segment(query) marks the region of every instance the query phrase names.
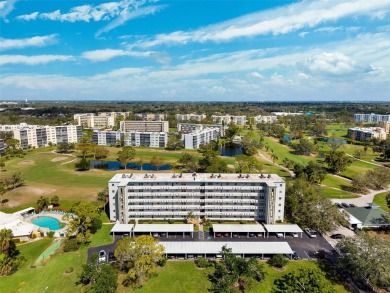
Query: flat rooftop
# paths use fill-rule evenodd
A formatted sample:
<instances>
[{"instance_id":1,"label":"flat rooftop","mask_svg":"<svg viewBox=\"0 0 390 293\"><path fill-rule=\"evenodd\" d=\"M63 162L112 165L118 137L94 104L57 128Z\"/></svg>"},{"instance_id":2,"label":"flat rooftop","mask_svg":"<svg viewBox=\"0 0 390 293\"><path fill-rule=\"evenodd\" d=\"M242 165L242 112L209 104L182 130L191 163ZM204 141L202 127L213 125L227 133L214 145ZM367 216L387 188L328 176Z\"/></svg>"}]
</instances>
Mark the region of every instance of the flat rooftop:
<instances>
[{"instance_id":1,"label":"flat rooftop","mask_svg":"<svg viewBox=\"0 0 390 293\"><path fill-rule=\"evenodd\" d=\"M258 224L213 224L213 231L217 233L261 233L265 232L264 228L262 225Z\"/></svg>"},{"instance_id":2,"label":"flat rooftop","mask_svg":"<svg viewBox=\"0 0 390 293\"><path fill-rule=\"evenodd\" d=\"M267 231L267 232L274 233L301 233L303 232L301 228L298 225L294 224L283 224L269 225L265 224L264 226Z\"/></svg>"},{"instance_id":3,"label":"flat rooftop","mask_svg":"<svg viewBox=\"0 0 390 293\"><path fill-rule=\"evenodd\" d=\"M193 232L194 230L194 225L192 224L138 224L134 226L133 232L137 233L151 233L155 232L159 233L166 232Z\"/></svg>"},{"instance_id":4,"label":"flat rooftop","mask_svg":"<svg viewBox=\"0 0 390 293\"><path fill-rule=\"evenodd\" d=\"M214 242L210 241L206 242L197 241L191 242L186 241L178 242L172 242L160 242L159 244L163 245L165 249L165 253L170 254L220 254L223 246L225 245L229 248L231 248L234 254L292 254L293 252L291 248L287 242Z\"/></svg>"},{"instance_id":5,"label":"flat rooftop","mask_svg":"<svg viewBox=\"0 0 390 293\"><path fill-rule=\"evenodd\" d=\"M124 224L116 223L111 230L110 233L130 233L132 230L134 226L134 224Z\"/></svg>"},{"instance_id":6,"label":"flat rooftop","mask_svg":"<svg viewBox=\"0 0 390 293\"><path fill-rule=\"evenodd\" d=\"M276 183L283 183L285 182L279 175L275 174L251 174L225 173L221 174L217 173L162 173L119 173L115 175L111 178L109 182L115 183L120 183L120 186L126 186L130 182L144 182L142 183L151 182L200 182L230 182L257 182L266 183L269 185L273 185Z\"/></svg>"}]
</instances>

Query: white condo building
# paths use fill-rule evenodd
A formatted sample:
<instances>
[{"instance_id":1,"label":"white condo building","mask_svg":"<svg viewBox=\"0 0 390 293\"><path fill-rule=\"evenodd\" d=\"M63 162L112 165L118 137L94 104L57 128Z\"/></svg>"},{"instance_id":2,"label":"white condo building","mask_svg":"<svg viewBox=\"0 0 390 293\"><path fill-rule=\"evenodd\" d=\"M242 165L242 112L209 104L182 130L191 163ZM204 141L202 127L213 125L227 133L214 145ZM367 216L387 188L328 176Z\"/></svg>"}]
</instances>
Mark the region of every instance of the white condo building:
<instances>
[{"instance_id":1,"label":"white condo building","mask_svg":"<svg viewBox=\"0 0 390 293\"><path fill-rule=\"evenodd\" d=\"M47 146L51 143L54 144L58 144L63 142L70 143L78 143L82 135L82 131L81 126L70 125L62 126L44 126L30 125L13 131L13 137L20 141L20 145L22 149L28 149L29 146L37 148Z\"/></svg>"},{"instance_id":2,"label":"white condo building","mask_svg":"<svg viewBox=\"0 0 390 293\"><path fill-rule=\"evenodd\" d=\"M121 141L124 146L132 146L155 147L166 147L168 141L168 137L167 133L163 132L146 132L132 131L128 132L114 131L94 131L92 139L93 143L105 146L109 146L116 145L117 141Z\"/></svg>"},{"instance_id":3,"label":"white condo building","mask_svg":"<svg viewBox=\"0 0 390 293\"><path fill-rule=\"evenodd\" d=\"M263 115L257 115L259 116L254 116L254 122L255 124L260 123L274 123L278 120L276 115L265 116Z\"/></svg>"},{"instance_id":4,"label":"white condo building","mask_svg":"<svg viewBox=\"0 0 390 293\"><path fill-rule=\"evenodd\" d=\"M204 124L186 123L178 123L177 125L177 129L179 134L183 134L201 131L207 128L215 128L219 129L220 135L220 136L224 136L225 129L229 126L225 125L224 127L222 124Z\"/></svg>"},{"instance_id":5,"label":"white condo building","mask_svg":"<svg viewBox=\"0 0 390 293\"><path fill-rule=\"evenodd\" d=\"M204 114L194 114L190 113L192 114L176 114L175 116L177 121L199 121L199 122L207 118L208 117Z\"/></svg>"},{"instance_id":6,"label":"white condo building","mask_svg":"<svg viewBox=\"0 0 390 293\"><path fill-rule=\"evenodd\" d=\"M74 117L74 121L75 125L82 126L83 128L102 129L110 128L114 126L115 124L115 117L113 116L96 116L92 113L84 113L82 114L75 114Z\"/></svg>"},{"instance_id":7,"label":"white condo building","mask_svg":"<svg viewBox=\"0 0 390 293\"><path fill-rule=\"evenodd\" d=\"M121 121L120 124L120 130L126 132L132 131L151 132L169 132L169 122L167 121Z\"/></svg>"},{"instance_id":8,"label":"white condo building","mask_svg":"<svg viewBox=\"0 0 390 293\"><path fill-rule=\"evenodd\" d=\"M219 139L220 135L220 129L218 128L206 128L202 130L190 133L182 134L182 137L181 137L183 145L185 149L197 149L202 145L208 144L212 141L216 141Z\"/></svg>"},{"instance_id":9,"label":"white condo building","mask_svg":"<svg viewBox=\"0 0 390 293\"><path fill-rule=\"evenodd\" d=\"M135 112L134 117L140 119L144 121L163 121L167 119L168 118L168 114L162 113L136 113Z\"/></svg>"},{"instance_id":10,"label":"white condo building","mask_svg":"<svg viewBox=\"0 0 390 293\"><path fill-rule=\"evenodd\" d=\"M205 173L201 174L191 173L178 174L168 173L146 174L142 173L128 174L117 174L108 182L109 198L110 220L125 224L131 219L184 219L190 211L197 217L201 218L206 217L213 220L219 219L230 220L238 219L263 221L269 225L284 220L285 181L277 175L273 174L266 175L260 174L213 174Z\"/></svg>"},{"instance_id":11,"label":"white condo building","mask_svg":"<svg viewBox=\"0 0 390 293\"><path fill-rule=\"evenodd\" d=\"M356 122L360 122L377 123L383 121L390 121L390 115L383 115L371 113L372 114L354 114L355 123Z\"/></svg>"},{"instance_id":12,"label":"white condo building","mask_svg":"<svg viewBox=\"0 0 390 293\"><path fill-rule=\"evenodd\" d=\"M211 116L213 123L223 124L227 125L231 123L238 125L245 125L247 122L247 117L245 116L241 116L223 115L213 115Z\"/></svg>"}]
</instances>

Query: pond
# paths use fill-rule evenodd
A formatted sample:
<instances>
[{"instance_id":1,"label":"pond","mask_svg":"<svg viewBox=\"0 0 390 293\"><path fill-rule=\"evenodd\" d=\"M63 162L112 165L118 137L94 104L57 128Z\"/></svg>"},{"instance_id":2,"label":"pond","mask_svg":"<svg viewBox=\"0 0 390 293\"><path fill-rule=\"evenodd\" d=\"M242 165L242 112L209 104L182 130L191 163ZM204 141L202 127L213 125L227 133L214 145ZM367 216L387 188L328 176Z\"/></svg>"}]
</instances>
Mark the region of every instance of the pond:
<instances>
[{"instance_id":1,"label":"pond","mask_svg":"<svg viewBox=\"0 0 390 293\"><path fill-rule=\"evenodd\" d=\"M225 143L221 148L221 156L224 156L235 157L238 155L243 153L242 145L241 144L233 143Z\"/></svg>"},{"instance_id":2,"label":"pond","mask_svg":"<svg viewBox=\"0 0 390 293\"><path fill-rule=\"evenodd\" d=\"M128 163L126 167L126 169L131 169L149 171L161 171L170 170L173 166L169 164L165 164L160 166L152 165L154 164L145 163L141 165L136 163ZM124 167L120 162L116 161L91 160L93 161L90 161L90 167L93 168L109 170L117 170L124 169Z\"/></svg>"}]
</instances>

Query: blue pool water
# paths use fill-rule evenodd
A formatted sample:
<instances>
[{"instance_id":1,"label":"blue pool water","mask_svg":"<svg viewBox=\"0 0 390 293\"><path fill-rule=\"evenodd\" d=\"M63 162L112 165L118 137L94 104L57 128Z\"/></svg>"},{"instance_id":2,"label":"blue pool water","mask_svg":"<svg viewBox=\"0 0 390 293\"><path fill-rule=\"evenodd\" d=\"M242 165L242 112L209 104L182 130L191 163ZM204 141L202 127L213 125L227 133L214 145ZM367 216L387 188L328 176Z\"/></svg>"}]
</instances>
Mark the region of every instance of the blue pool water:
<instances>
[{"instance_id":1,"label":"blue pool water","mask_svg":"<svg viewBox=\"0 0 390 293\"><path fill-rule=\"evenodd\" d=\"M41 216L42 217L35 218L31 220L32 223L36 225L41 227L48 228L51 230L58 230L62 227L60 227L60 222L56 219L51 217Z\"/></svg>"}]
</instances>

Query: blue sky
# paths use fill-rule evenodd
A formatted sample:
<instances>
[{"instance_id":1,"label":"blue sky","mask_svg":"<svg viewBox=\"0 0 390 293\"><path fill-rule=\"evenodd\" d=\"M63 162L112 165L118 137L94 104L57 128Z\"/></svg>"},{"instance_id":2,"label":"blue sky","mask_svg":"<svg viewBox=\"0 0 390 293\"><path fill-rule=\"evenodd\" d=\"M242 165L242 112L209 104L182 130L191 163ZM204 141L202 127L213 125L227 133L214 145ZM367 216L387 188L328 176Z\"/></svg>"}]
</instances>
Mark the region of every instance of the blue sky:
<instances>
[{"instance_id":1,"label":"blue sky","mask_svg":"<svg viewBox=\"0 0 390 293\"><path fill-rule=\"evenodd\" d=\"M65 99L90 100L257 101L390 101L390 0L315 0L311 1L267 0L178 0L174 1L136 0L108 1L0 0L0 100L30 99L51 100Z\"/></svg>"}]
</instances>

